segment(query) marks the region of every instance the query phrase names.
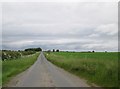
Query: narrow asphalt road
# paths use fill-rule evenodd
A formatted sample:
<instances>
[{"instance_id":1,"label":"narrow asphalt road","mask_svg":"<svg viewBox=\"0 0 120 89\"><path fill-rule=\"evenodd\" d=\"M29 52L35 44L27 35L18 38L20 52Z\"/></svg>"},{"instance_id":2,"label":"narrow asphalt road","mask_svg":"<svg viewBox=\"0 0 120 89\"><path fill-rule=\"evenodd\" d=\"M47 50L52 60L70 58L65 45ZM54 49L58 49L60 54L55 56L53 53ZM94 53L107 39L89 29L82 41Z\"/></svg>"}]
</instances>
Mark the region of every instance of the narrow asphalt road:
<instances>
[{"instance_id":1,"label":"narrow asphalt road","mask_svg":"<svg viewBox=\"0 0 120 89\"><path fill-rule=\"evenodd\" d=\"M57 67L48 61L47 60L44 55L43 52L41 52L37 60L29 69L22 73L18 75L10 81L10 83L6 86L11 87L91 87L85 83L87 82L82 79L78 78L78 77L71 74L67 72L62 69Z\"/></svg>"}]
</instances>

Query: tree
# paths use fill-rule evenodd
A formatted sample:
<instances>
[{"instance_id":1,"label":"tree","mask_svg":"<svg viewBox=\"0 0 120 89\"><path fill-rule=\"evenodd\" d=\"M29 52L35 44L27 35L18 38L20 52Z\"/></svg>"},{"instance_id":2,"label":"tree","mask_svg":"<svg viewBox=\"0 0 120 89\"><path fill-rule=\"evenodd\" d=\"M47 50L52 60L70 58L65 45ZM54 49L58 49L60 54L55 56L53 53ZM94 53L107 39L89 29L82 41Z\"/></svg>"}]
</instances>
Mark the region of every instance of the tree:
<instances>
[{"instance_id":1,"label":"tree","mask_svg":"<svg viewBox=\"0 0 120 89\"><path fill-rule=\"evenodd\" d=\"M24 50L26 51L41 51L43 50L39 47L40 48L30 48Z\"/></svg>"},{"instance_id":2,"label":"tree","mask_svg":"<svg viewBox=\"0 0 120 89\"><path fill-rule=\"evenodd\" d=\"M104 52L107 53L107 51Z\"/></svg>"},{"instance_id":3,"label":"tree","mask_svg":"<svg viewBox=\"0 0 120 89\"><path fill-rule=\"evenodd\" d=\"M55 49L53 49L53 52L55 52Z\"/></svg>"},{"instance_id":4,"label":"tree","mask_svg":"<svg viewBox=\"0 0 120 89\"><path fill-rule=\"evenodd\" d=\"M59 49L57 49L56 52L59 52Z\"/></svg>"},{"instance_id":5,"label":"tree","mask_svg":"<svg viewBox=\"0 0 120 89\"><path fill-rule=\"evenodd\" d=\"M51 50L49 50L46 52L50 54Z\"/></svg>"}]
</instances>

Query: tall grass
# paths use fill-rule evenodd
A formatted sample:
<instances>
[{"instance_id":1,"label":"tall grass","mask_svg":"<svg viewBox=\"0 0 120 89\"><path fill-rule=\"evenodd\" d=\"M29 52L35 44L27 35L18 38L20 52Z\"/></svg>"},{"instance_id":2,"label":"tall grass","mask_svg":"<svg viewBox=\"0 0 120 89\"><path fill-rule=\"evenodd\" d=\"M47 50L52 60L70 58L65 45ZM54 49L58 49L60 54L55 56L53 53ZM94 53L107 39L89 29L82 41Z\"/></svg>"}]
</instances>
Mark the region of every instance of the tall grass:
<instances>
[{"instance_id":1,"label":"tall grass","mask_svg":"<svg viewBox=\"0 0 120 89\"><path fill-rule=\"evenodd\" d=\"M118 53L104 53L100 52L96 53L85 53L75 52L77 53L69 52L53 52L55 53L51 53L46 55L47 59L56 65L74 74L75 74L80 77L87 79L89 83L94 83L100 86L105 87L117 87L118 85Z\"/></svg>"},{"instance_id":2,"label":"tall grass","mask_svg":"<svg viewBox=\"0 0 120 89\"><path fill-rule=\"evenodd\" d=\"M0 89L2 86L2 60L0 60Z\"/></svg>"},{"instance_id":3,"label":"tall grass","mask_svg":"<svg viewBox=\"0 0 120 89\"><path fill-rule=\"evenodd\" d=\"M3 85L9 81L12 77L25 70L31 66L36 60L39 54L40 53L38 53L28 56L19 58L15 60L14 58L14 60L10 60L4 61L2 63L2 83Z\"/></svg>"}]
</instances>

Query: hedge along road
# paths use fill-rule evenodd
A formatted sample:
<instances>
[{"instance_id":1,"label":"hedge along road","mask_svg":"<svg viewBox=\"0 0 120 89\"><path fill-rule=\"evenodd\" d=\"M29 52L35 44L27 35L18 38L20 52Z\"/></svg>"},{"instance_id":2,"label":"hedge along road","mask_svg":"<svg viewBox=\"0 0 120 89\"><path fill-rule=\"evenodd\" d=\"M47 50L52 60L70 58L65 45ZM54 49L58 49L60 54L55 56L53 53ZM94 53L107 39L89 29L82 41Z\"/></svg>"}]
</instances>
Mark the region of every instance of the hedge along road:
<instances>
[{"instance_id":1,"label":"hedge along road","mask_svg":"<svg viewBox=\"0 0 120 89\"><path fill-rule=\"evenodd\" d=\"M90 87L86 82L85 80L81 79L80 78L69 73L60 68L57 67L48 61L47 60L44 55L43 52L41 52L37 60L29 69L13 78L6 86L9 87Z\"/></svg>"}]
</instances>

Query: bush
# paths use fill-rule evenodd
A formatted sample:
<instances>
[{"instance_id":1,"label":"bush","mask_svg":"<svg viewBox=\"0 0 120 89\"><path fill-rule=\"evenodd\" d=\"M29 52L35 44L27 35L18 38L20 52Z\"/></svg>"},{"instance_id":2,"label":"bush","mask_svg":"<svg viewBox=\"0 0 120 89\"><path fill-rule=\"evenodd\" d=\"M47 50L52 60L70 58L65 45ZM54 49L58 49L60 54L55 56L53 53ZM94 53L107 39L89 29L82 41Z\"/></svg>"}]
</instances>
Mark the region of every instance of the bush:
<instances>
[{"instance_id":1,"label":"bush","mask_svg":"<svg viewBox=\"0 0 120 89\"><path fill-rule=\"evenodd\" d=\"M36 53L36 51L19 51L21 50L17 51L5 50L0 51L2 52L0 56L2 59L2 61L6 60L10 60L20 58L22 56L30 55Z\"/></svg>"}]
</instances>

